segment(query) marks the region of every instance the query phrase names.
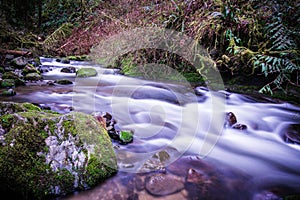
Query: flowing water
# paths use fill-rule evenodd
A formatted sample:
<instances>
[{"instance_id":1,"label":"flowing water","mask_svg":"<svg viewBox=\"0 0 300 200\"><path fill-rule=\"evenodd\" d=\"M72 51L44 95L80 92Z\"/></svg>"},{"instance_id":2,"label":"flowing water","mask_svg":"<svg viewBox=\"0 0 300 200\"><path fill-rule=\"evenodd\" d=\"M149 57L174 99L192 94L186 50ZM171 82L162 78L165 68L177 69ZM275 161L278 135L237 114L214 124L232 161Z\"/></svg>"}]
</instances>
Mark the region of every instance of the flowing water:
<instances>
[{"instance_id":1,"label":"flowing water","mask_svg":"<svg viewBox=\"0 0 300 200\"><path fill-rule=\"evenodd\" d=\"M50 70L43 73L44 81L37 83L33 83L29 86L16 88L17 95L11 98L6 97L2 100L11 100L17 102L32 102L62 113L66 113L73 110L87 113L104 112L110 112L117 122L116 126L121 129L128 129L134 131L134 142L127 145L119 145L116 141L114 144L118 159L119 170L118 174L92 189L67 196L63 199L237 199L279 199L285 195L300 194L300 144L285 142L285 133L291 125L300 123L300 107L287 103L276 103L266 99L259 99L244 95L222 91L210 91L203 87L194 88L186 83L176 84L149 81L120 75L117 70L104 68L87 62L79 62L73 61L69 64L61 64L53 59L41 58L43 68ZM151 186L151 176L157 175L167 176L166 180L170 186L176 185L177 181L183 183L184 187L177 186L178 190L161 194L152 191L150 187L166 187L164 183ZM89 78L76 78L75 74L60 73L62 67L73 66L77 68L94 66L98 72L98 76ZM224 116L225 112L232 112L236 115L238 123L247 125L247 130L224 128ZM72 81L73 85L48 85L50 80L67 79ZM166 153L166 159L155 159L155 155L160 152ZM196 175L191 173L191 169L196 171Z\"/></svg>"}]
</instances>

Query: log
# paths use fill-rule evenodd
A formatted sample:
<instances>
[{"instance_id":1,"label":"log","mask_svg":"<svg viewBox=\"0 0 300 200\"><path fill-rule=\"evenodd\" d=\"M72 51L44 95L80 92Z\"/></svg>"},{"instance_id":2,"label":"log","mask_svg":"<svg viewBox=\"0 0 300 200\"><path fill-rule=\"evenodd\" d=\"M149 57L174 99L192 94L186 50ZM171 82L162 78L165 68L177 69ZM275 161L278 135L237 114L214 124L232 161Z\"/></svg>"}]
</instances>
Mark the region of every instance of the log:
<instances>
[{"instance_id":1,"label":"log","mask_svg":"<svg viewBox=\"0 0 300 200\"><path fill-rule=\"evenodd\" d=\"M28 51L13 50L10 50L0 49L0 54L10 54L20 56L28 56L32 55L32 52Z\"/></svg>"}]
</instances>

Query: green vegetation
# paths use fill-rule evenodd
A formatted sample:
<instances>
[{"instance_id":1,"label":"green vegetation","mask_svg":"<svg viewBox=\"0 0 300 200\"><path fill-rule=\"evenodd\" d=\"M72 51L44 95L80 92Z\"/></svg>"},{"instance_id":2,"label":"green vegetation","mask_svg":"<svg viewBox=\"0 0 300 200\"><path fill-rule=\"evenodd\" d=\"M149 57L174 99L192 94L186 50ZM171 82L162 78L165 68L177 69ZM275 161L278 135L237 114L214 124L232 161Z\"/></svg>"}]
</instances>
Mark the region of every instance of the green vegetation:
<instances>
[{"instance_id":1,"label":"green vegetation","mask_svg":"<svg viewBox=\"0 0 300 200\"><path fill-rule=\"evenodd\" d=\"M120 142L124 144L125 144L129 143L133 141L133 133L130 131L120 131L119 138L120 138Z\"/></svg>"},{"instance_id":2,"label":"green vegetation","mask_svg":"<svg viewBox=\"0 0 300 200\"><path fill-rule=\"evenodd\" d=\"M0 35L1 42L8 47L39 49L39 53L63 56L76 55L68 59L81 60L80 55L88 55L91 49L112 35L139 27L155 27L173 29L194 39L190 45L195 48L204 47L207 51L206 59L212 59L215 65L229 85L231 79L239 78L244 80L248 77L255 77L257 81L257 91L273 95L280 90L287 94L292 90L299 87L299 68L300 18L299 5L298 1L265 0L261 1L253 0L248 1L228 0L206 1L202 0L190 1L177 0L157 1L148 1L144 0L136 2L116 0L112 1L95 1L89 0L79 1L63 0L40 1L30 0L26 6L20 0L12 3L2 2L0 11L5 18L1 23L4 28ZM204 84L207 78L203 66L195 66L176 54L159 49L140 49L121 55L112 62L108 62L112 67L121 68L124 74L157 80L163 79L166 77L170 80L180 80L180 76L196 84ZM167 66L177 71L177 76L166 70L162 71L160 66ZM24 36L13 30L15 27L26 30ZM252 83L241 82L238 84L247 84L252 85ZM38 36L43 39L38 41ZM152 64L156 65L155 69Z\"/></svg>"}]
</instances>

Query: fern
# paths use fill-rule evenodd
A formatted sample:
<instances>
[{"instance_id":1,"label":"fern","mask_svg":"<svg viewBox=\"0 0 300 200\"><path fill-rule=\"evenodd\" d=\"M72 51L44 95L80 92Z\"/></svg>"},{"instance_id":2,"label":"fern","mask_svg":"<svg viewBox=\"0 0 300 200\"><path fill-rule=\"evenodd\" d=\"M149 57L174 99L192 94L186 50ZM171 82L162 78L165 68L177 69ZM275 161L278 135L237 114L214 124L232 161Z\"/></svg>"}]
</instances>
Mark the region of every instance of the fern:
<instances>
[{"instance_id":1,"label":"fern","mask_svg":"<svg viewBox=\"0 0 300 200\"><path fill-rule=\"evenodd\" d=\"M266 34L268 39L270 40L272 45L269 50L285 50L289 49L297 47L296 46L296 42L290 36L290 32L288 28L284 25L281 18L280 17L276 17L274 22L269 24L265 29Z\"/></svg>"}]
</instances>

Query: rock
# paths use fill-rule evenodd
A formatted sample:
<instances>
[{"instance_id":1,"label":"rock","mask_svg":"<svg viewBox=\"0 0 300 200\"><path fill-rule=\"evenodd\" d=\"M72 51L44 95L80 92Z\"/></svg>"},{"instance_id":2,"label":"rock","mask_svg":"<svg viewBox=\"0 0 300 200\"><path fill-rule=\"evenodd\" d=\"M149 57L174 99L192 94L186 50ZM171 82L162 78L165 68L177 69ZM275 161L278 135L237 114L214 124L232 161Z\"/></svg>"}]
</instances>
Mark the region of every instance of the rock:
<instances>
[{"instance_id":1,"label":"rock","mask_svg":"<svg viewBox=\"0 0 300 200\"><path fill-rule=\"evenodd\" d=\"M3 91L2 94L4 96L15 96L16 94L16 92L12 89L8 89L7 91Z\"/></svg>"},{"instance_id":2,"label":"rock","mask_svg":"<svg viewBox=\"0 0 300 200\"><path fill-rule=\"evenodd\" d=\"M247 126L243 124L235 124L231 127L234 129L245 130L247 129Z\"/></svg>"},{"instance_id":3,"label":"rock","mask_svg":"<svg viewBox=\"0 0 300 200\"><path fill-rule=\"evenodd\" d=\"M10 71L11 72L5 72L2 77L2 79L11 80L15 81L14 82L13 86L2 86L5 87L10 87L19 86L23 85L24 87L25 83L24 80L23 80L16 74Z\"/></svg>"},{"instance_id":4,"label":"rock","mask_svg":"<svg viewBox=\"0 0 300 200\"><path fill-rule=\"evenodd\" d=\"M3 79L1 82L1 87L4 88L11 88L16 86L15 81L14 79Z\"/></svg>"},{"instance_id":5,"label":"rock","mask_svg":"<svg viewBox=\"0 0 300 200\"><path fill-rule=\"evenodd\" d=\"M36 73L31 73L27 74L24 78L25 80L32 81L38 81L43 79L43 78L40 74Z\"/></svg>"},{"instance_id":6,"label":"rock","mask_svg":"<svg viewBox=\"0 0 300 200\"><path fill-rule=\"evenodd\" d=\"M135 187L137 191L141 191L145 189L145 185L143 180L142 177L138 176L136 176L135 179Z\"/></svg>"},{"instance_id":7,"label":"rock","mask_svg":"<svg viewBox=\"0 0 300 200\"><path fill-rule=\"evenodd\" d=\"M300 124L295 124L291 125L285 133L285 141L288 142L292 142L300 144Z\"/></svg>"},{"instance_id":8,"label":"rock","mask_svg":"<svg viewBox=\"0 0 300 200\"><path fill-rule=\"evenodd\" d=\"M132 142L133 140L133 132L129 130L121 130L123 131L119 131L119 140L120 144L127 144Z\"/></svg>"},{"instance_id":9,"label":"rock","mask_svg":"<svg viewBox=\"0 0 300 200\"><path fill-rule=\"evenodd\" d=\"M224 127L229 128L229 127L235 129L242 130L246 130L247 128L247 126L246 125L237 123L237 119L234 113L233 112L230 112L226 113L225 121L224 126Z\"/></svg>"},{"instance_id":10,"label":"rock","mask_svg":"<svg viewBox=\"0 0 300 200\"><path fill-rule=\"evenodd\" d=\"M47 85L52 86L54 86L54 84L55 86L54 81L49 81L48 80Z\"/></svg>"},{"instance_id":11,"label":"rock","mask_svg":"<svg viewBox=\"0 0 300 200\"><path fill-rule=\"evenodd\" d=\"M61 71L61 72L66 73L76 73L76 68L74 67L64 67L66 68L62 68Z\"/></svg>"},{"instance_id":12,"label":"rock","mask_svg":"<svg viewBox=\"0 0 300 200\"><path fill-rule=\"evenodd\" d=\"M228 112L227 114L226 112L225 123L225 127L230 127L236 123L237 123L237 119L233 112Z\"/></svg>"},{"instance_id":13,"label":"rock","mask_svg":"<svg viewBox=\"0 0 300 200\"><path fill-rule=\"evenodd\" d=\"M67 58L62 58L61 61L61 63L66 64L70 64L70 60Z\"/></svg>"},{"instance_id":14,"label":"rock","mask_svg":"<svg viewBox=\"0 0 300 200\"><path fill-rule=\"evenodd\" d=\"M205 179L207 179L207 177L205 177L205 175L198 172L194 169L191 168L188 170L188 174L186 178L186 182L190 183L194 183L196 184L200 182L205 182Z\"/></svg>"},{"instance_id":15,"label":"rock","mask_svg":"<svg viewBox=\"0 0 300 200\"><path fill-rule=\"evenodd\" d=\"M23 69L28 63L26 59L27 58L20 56L22 57L18 57L12 60L11 63L13 66L19 69Z\"/></svg>"},{"instance_id":16,"label":"rock","mask_svg":"<svg viewBox=\"0 0 300 200\"><path fill-rule=\"evenodd\" d=\"M97 71L93 68L83 68L79 69L76 73L76 76L79 77L92 77L97 76Z\"/></svg>"},{"instance_id":17,"label":"rock","mask_svg":"<svg viewBox=\"0 0 300 200\"><path fill-rule=\"evenodd\" d=\"M25 66L22 72L22 75L25 76L30 73L35 73L40 74L40 71L33 66L32 64L29 64Z\"/></svg>"},{"instance_id":18,"label":"rock","mask_svg":"<svg viewBox=\"0 0 300 200\"><path fill-rule=\"evenodd\" d=\"M66 85L73 84L73 82L69 80L65 79L61 79L63 80L56 80L55 83L63 85Z\"/></svg>"},{"instance_id":19,"label":"rock","mask_svg":"<svg viewBox=\"0 0 300 200\"><path fill-rule=\"evenodd\" d=\"M7 72L6 72L2 75L2 79L19 79L19 76L13 72L11 71Z\"/></svg>"},{"instance_id":20,"label":"rock","mask_svg":"<svg viewBox=\"0 0 300 200\"><path fill-rule=\"evenodd\" d=\"M8 114L11 114L19 112L37 111L41 111L41 109L37 106L34 105L30 103L20 103L4 102L0 102L0 116Z\"/></svg>"},{"instance_id":21,"label":"rock","mask_svg":"<svg viewBox=\"0 0 300 200\"><path fill-rule=\"evenodd\" d=\"M64 115L60 114L54 114L50 111L43 111L38 107L28 103L20 104L14 103L0 102L0 129L3 130L0 148L0 178L1 182L0 189L1 193L15 194L22 199L46 199L67 194L76 190L84 190L93 187L112 175L117 171L116 157L109 137L105 129L96 120L93 116L76 112L72 112Z\"/></svg>"},{"instance_id":22,"label":"rock","mask_svg":"<svg viewBox=\"0 0 300 200\"><path fill-rule=\"evenodd\" d=\"M146 178L145 183L145 187L148 192L153 195L157 196L161 196L168 195L181 191L184 187L184 186L183 182L179 180L176 176L172 175L160 174L153 174L155 175L150 175L147 177Z\"/></svg>"}]
</instances>

